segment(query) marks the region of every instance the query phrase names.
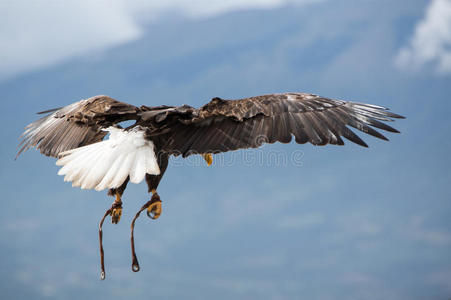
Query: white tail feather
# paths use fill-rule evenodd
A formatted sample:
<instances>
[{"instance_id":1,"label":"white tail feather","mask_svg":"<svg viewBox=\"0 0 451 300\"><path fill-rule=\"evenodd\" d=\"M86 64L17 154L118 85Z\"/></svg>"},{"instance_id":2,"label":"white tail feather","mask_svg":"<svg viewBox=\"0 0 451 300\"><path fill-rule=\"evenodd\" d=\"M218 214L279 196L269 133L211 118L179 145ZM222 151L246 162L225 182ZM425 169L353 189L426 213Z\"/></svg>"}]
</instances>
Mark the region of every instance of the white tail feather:
<instances>
[{"instance_id":1,"label":"white tail feather","mask_svg":"<svg viewBox=\"0 0 451 300\"><path fill-rule=\"evenodd\" d=\"M110 188L119 187L120 185L115 186L114 184L113 186L113 181L119 169L124 158L124 155L120 155L115 158L115 159L113 163L105 173L103 178L101 182L94 188L97 190L102 190L106 188ZM125 179L124 177L123 182Z\"/></svg>"},{"instance_id":2,"label":"white tail feather","mask_svg":"<svg viewBox=\"0 0 451 300\"><path fill-rule=\"evenodd\" d=\"M112 180L111 185L118 185L120 186L125 179L126 179L129 174L131 174L130 166L132 165L135 158L136 154L135 152L132 152L125 155L122 162L119 166L119 168L116 173Z\"/></svg>"},{"instance_id":3,"label":"white tail feather","mask_svg":"<svg viewBox=\"0 0 451 300\"><path fill-rule=\"evenodd\" d=\"M91 169L85 174L87 175L83 177L81 187L83 189L91 189L95 188L102 179L102 176L111 165L112 161L111 156L106 158L103 152L98 151ZM100 158L104 157L104 159Z\"/></svg>"},{"instance_id":4,"label":"white tail feather","mask_svg":"<svg viewBox=\"0 0 451 300\"><path fill-rule=\"evenodd\" d=\"M74 167L77 162L77 157L79 160L84 159L83 163L77 169L77 173L76 177L72 178L73 182L73 186L79 186L83 188L89 188L87 184L86 185L86 180L89 176L96 168L101 161L102 152L96 147L92 147L89 151L80 151L80 153L73 153L74 158L71 162L67 164L67 167ZM88 165L91 166L91 169L86 171L83 168L84 165Z\"/></svg>"},{"instance_id":5,"label":"white tail feather","mask_svg":"<svg viewBox=\"0 0 451 300\"><path fill-rule=\"evenodd\" d=\"M130 176L130 181L135 183L143 176L143 172L145 176L146 169L145 158L145 154L141 151L137 151L135 160L134 161L131 167ZM140 167L142 166L143 168Z\"/></svg>"},{"instance_id":6,"label":"white tail feather","mask_svg":"<svg viewBox=\"0 0 451 300\"><path fill-rule=\"evenodd\" d=\"M71 181L73 186L78 186L84 189L91 189L102 190L108 188L116 188L122 185L129 175L131 182L138 183L142 181L147 173L154 175L160 174L160 170L156 158L152 141L144 139L144 131L140 126L128 131L112 127L107 129L110 133L109 139L97 143L74 149L61 153L60 157L56 164L63 167L58 172L59 175L65 175L64 181Z\"/></svg>"}]
</instances>

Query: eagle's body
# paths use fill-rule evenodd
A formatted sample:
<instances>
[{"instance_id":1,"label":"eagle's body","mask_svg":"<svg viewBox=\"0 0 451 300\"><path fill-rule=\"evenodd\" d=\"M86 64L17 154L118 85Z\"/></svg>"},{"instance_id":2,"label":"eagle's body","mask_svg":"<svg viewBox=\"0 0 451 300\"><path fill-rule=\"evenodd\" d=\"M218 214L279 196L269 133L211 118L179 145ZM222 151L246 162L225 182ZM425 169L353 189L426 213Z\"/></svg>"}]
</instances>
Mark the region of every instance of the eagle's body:
<instances>
[{"instance_id":1,"label":"eagle's body","mask_svg":"<svg viewBox=\"0 0 451 300\"><path fill-rule=\"evenodd\" d=\"M96 96L64 107L43 112L50 114L29 125L24 133L19 154L31 147L35 147L48 156L59 158L57 164L61 166L59 175L65 175L65 179L82 188L101 190L108 189L110 195L116 196L116 200L106 215L111 214L114 223L118 223L121 213L121 196L129 181L137 183L145 178L153 197L138 213L147 208L149 215L157 219L161 212L161 204L156 190L168 164L169 156L200 154L211 164L211 154L246 148L256 148L265 143L273 143L277 141L288 144L294 136L296 142L300 144L309 142L315 145L324 145L328 144L343 145L342 137L367 148L367 144L347 127L353 127L363 132L384 140L388 139L372 127L392 132L399 132L382 122L404 117L390 112L385 108L378 106L330 99L304 93L286 93L253 97L237 100L225 100L217 98L198 109L186 105L180 106L137 107L118 101L106 96ZM134 124L124 129L119 127L118 123L133 119ZM102 139L110 133L108 140ZM134 268L138 263L134 257Z\"/></svg>"}]
</instances>

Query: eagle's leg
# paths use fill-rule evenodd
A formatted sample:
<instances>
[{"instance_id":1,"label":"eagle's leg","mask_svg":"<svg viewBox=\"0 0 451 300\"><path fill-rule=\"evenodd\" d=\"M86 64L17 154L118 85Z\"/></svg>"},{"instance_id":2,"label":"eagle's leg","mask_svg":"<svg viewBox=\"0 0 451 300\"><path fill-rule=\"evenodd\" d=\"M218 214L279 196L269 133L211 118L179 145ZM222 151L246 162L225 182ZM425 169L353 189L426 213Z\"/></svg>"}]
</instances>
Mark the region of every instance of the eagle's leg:
<instances>
[{"instance_id":1,"label":"eagle's leg","mask_svg":"<svg viewBox=\"0 0 451 300\"><path fill-rule=\"evenodd\" d=\"M160 153L159 154L157 159L160 170L160 175L154 175L146 174L146 181L148 185L148 190L152 195L151 199L143 205L139 211L136 214L131 224L131 240L132 262L132 270L137 273L140 269L137 257L135 252L134 241L134 230L135 222L138 217L143 210L147 209L147 215L153 219L157 219L161 215L162 209L161 204L161 200L156 190L158 185L161 180L168 165L169 155Z\"/></svg>"},{"instance_id":2,"label":"eagle's leg","mask_svg":"<svg viewBox=\"0 0 451 300\"><path fill-rule=\"evenodd\" d=\"M122 205L121 196L120 194L116 192L116 199L113 204L113 208L111 214L112 222L113 224L117 224L120 220L122 213Z\"/></svg>"},{"instance_id":3,"label":"eagle's leg","mask_svg":"<svg viewBox=\"0 0 451 300\"><path fill-rule=\"evenodd\" d=\"M154 175L146 174L146 180L148 187L148 192L153 194L149 202L149 206L147 208L147 215L152 219L156 219L162 214L162 209L161 200L157 192L157 188L168 166L169 155L160 153L158 156L158 163L160 170L160 175Z\"/></svg>"},{"instance_id":4,"label":"eagle's leg","mask_svg":"<svg viewBox=\"0 0 451 300\"><path fill-rule=\"evenodd\" d=\"M205 153L203 154L202 155L202 156L209 167L210 166L211 166L213 162L213 157L211 153Z\"/></svg>"},{"instance_id":5,"label":"eagle's leg","mask_svg":"<svg viewBox=\"0 0 451 300\"><path fill-rule=\"evenodd\" d=\"M115 196L115 200L111 208L111 214L112 222L113 224L117 224L120 220L122 213L122 202L121 200L123 193L125 190L129 180L129 176L127 178L121 186L117 188L111 189L108 191L108 195L113 196Z\"/></svg>"}]
</instances>

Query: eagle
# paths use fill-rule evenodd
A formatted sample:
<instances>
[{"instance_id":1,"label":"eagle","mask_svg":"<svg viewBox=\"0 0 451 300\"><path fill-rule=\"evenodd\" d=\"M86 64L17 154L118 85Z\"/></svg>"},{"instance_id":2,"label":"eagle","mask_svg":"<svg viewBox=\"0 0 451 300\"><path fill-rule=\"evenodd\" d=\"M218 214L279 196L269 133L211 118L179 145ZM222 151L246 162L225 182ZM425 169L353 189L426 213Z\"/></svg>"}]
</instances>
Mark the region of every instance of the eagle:
<instances>
[{"instance_id":1,"label":"eagle","mask_svg":"<svg viewBox=\"0 0 451 300\"><path fill-rule=\"evenodd\" d=\"M103 95L96 96L62 107L39 112L46 115L24 128L17 156L33 146L46 156L57 158L56 164L62 168L57 172L74 186L84 189L108 190L108 195L116 198L99 223L99 234L101 265L101 279L105 279L104 253L102 242L102 228L105 218L110 215L113 224L119 223L122 212L122 196L129 182L136 183L146 180L151 197L136 214L131 224L132 271L140 270L134 247L134 225L141 212L145 210L150 219L157 219L162 213L162 204L157 188L168 166L170 156L202 155L208 165L212 164L214 154L241 149L256 148L266 143L289 143L293 137L297 144L309 143L320 146L328 144L344 145L343 138L364 147L369 147L350 127L383 140L389 140L374 128L395 133L400 132L385 123L404 118L380 106L327 98L307 93L278 93L234 100L227 100L216 97L200 108L194 108L188 105L174 106L134 106ZM123 128L120 124L126 121L133 125Z\"/></svg>"}]
</instances>

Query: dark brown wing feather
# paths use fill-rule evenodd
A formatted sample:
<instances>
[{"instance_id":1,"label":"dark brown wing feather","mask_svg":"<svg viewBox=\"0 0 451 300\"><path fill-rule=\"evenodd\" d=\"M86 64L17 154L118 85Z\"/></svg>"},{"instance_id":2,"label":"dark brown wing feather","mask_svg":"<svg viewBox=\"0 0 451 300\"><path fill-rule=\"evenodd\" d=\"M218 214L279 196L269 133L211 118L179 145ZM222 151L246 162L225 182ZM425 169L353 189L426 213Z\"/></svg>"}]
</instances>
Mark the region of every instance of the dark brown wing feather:
<instances>
[{"instance_id":1,"label":"dark brown wing feather","mask_svg":"<svg viewBox=\"0 0 451 300\"><path fill-rule=\"evenodd\" d=\"M101 95L86 99L58 109L48 110L40 113L50 113L50 114L28 125L21 137L22 141L19 145L20 149L16 157L31 147L35 147L48 156L57 157L59 153L102 140L107 133L101 129L125 120L136 119L138 110L135 106L115 100L107 96Z\"/></svg>"},{"instance_id":2,"label":"dark brown wing feather","mask_svg":"<svg viewBox=\"0 0 451 300\"><path fill-rule=\"evenodd\" d=\"M349 126L381 139L388 139L372 127L392 132L399 131L381 122L404 117L390 112L386 108L378 106L330 99L303 93L285 93L268 95L236 100L225 100L215 97L211 102L196 110L192 109L177 113L177 108L174 113L175 118L164 121L171 123L169 132L164 134L165 143L162 149L176 155L181 154L185 156L194 153L213 153L222 152L244 148L255 148L260 146L264 143L273 143L277 141L284 143L289 143L294 135L296 142L301 144L309 142L315 145L324 145L329 144L344 145L341 136L359 145L367 147L366 143L351 130Z\"/></svg>"}]
</instances>

